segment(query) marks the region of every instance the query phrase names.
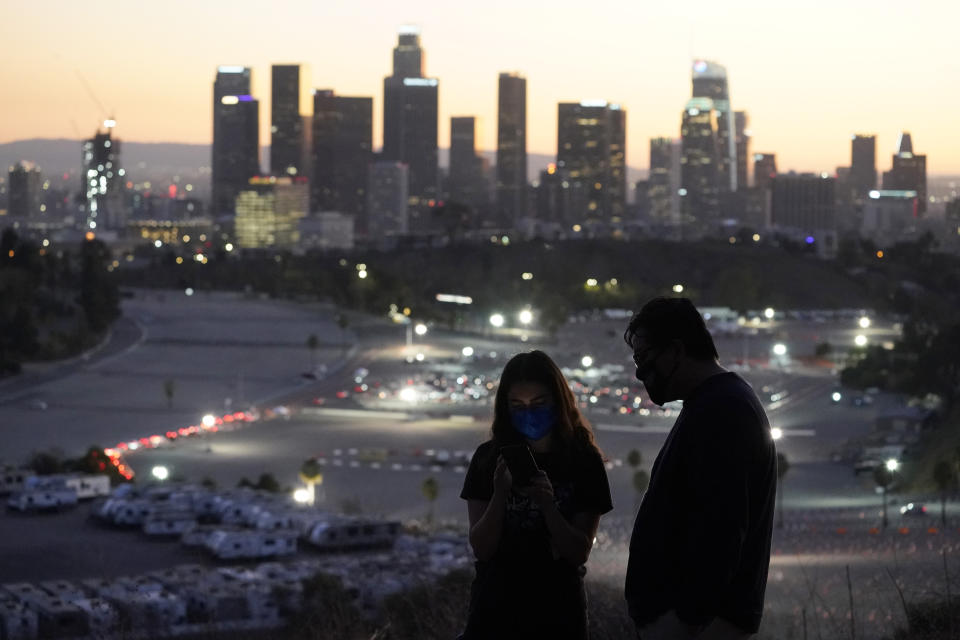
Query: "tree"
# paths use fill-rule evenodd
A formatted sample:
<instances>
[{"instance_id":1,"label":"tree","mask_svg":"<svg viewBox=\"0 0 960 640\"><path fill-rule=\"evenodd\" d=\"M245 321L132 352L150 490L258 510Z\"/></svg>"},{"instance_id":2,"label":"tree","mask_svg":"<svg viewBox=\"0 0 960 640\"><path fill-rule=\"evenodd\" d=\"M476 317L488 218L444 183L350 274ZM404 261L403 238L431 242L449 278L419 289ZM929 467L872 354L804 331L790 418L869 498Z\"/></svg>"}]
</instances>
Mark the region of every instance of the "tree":
<instances>
[{"instance_id":1,"label":"tree","mask_svg":"<svg viewBox=\"0 0 960 640\"><path fill-rule=\"evenodd\" d=\"M828 342L819 342L815 347L815 355L822 358L828 356L832 351L832 345Z\"/></svg>"},{"instance_id":2,"label":"tree","mask_svg":"<svg viewBox=\"0 0 960 640\"><path fill-rule=\"evenodd\" d=\"M941 525L946 528L945 504L948 492L954 481L954 474L953 467L948 460L940 460L935 465L933 469L933 479L940 493L941 511Z\"/></svg>"},{"instance_id":3,"label":"tree","mask_svg":"<svg viewBox=\"0 0 960 640\"><path fill-rule=\"evenodd\" d=\"M175 392L176 386L175 380L171 379L166 379L163 383L163 389L167 402L168 409L172 408L172 404Z\"/></svg>"},{"instance_id":4,"label":"tree","mask_svg":"<svg viewBox=\"0 0 960 640\"><path fill-rule=\"evenodd\" d=\"M631 449L628 453L626 457L626 462L632 469L636 470L640 465L642 461L642 455L640 451L636 449Z\"/></svg>"},{"instance_id":5,"label":"tree","mask_svg":"<svg viewBox=\"0 0 960 640\"><path fill-rule=\"evenodd\" d=\"M887 503L887 491L893 480L893 473L885 465L881 464L874 468L873 476L875 484L881 488L882 500L882 525L884 529L888 526Z\"/></svg>"},{"instance_id":6,"label":"tree","mask_svg":"<svg viewBox=\"0 0 960 640\"><path fill-rule=\"evenodd\" d=\"M784 524L783 507L783 479L789 469L789 463L785 454L781 452L777 452L777 473L778 479L777 486L778 496L777 500L778 506L778 528L783 528Z\"/></svg>"},{"instance_id":7,"label":"tree","mask_svg":"<svg viewBox=\"0 0 960 640\"><path fill-rule=\"evenodd\" d=\"M300 479L307 485L309 493L309 504L314 504L315 500L315 486L323 482L322 468L316 458L309 458L302 463L299 473Z\"/></svg>"},{"instance_id":8,"label":"tree","mask_svg":"<svg viewBox=\"0 0 960 640\"><path fill-rule=\"evenodd\" d=\"M310 370L311 372L316 370L316 350L319 345L319 340L315 334L310 334L307 339L306 344L310 352L311 359L311 363Z\"/></svg>"},{"instance_id":9,"label":"tree","mask_svg":"<svg viewBox=\"0 0 960 640\"><path fill-rule=\"evenodd\" d=\"M435 478L431 476L425 479L421 487L421 492L427 500L429 505L429 508L426 519L428 524L432 524L434 515L434 505L439 493L439 487Z\"/></svg>"},{"instance_id":10,"label":"tree","mask_svg":"<svg viewBox=\"0 0 960 640\"><path fill-rule=\"evenodd\" d=\"M279 493L281 490L281 486L275 477L269 473L262 473L259 477L256 484L255 483L254 488L272 493Z\"/></svg>"}]
</instances>

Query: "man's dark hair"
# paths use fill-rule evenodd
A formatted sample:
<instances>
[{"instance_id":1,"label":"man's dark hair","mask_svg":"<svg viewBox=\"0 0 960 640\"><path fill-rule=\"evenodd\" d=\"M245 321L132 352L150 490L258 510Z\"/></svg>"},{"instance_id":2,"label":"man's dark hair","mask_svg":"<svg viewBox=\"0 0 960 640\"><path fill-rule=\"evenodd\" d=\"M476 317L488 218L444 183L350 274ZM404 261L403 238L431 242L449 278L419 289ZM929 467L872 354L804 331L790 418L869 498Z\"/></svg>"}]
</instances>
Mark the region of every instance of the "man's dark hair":
<instances>
[{"instance_id":1,"label":"man's dark hair","mask_svg":"<svg viewBox=\"0 0 960 640\"><path fill-rule=\"evenodd\" d=\"M640 311L634 314L624 334L624 341L633 348L637 334L642 332L645 342L655 347L664 347L674 340L681 340L688 355L699 360L711 360L719 358L716 347L700 313L688 298L674 298L658 297L647 302Z\"/></svg>"}]
</instances>

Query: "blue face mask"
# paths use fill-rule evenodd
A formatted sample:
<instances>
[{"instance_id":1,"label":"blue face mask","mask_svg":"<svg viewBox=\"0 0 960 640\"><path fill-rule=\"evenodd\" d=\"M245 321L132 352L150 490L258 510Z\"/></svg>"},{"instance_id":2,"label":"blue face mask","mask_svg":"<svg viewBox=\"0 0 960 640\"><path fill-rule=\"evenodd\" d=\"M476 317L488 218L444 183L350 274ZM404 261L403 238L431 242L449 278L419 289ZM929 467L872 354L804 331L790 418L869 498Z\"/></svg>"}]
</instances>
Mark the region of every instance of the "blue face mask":
<instances>
[{"instance_id":1,"label":"blue face mask","mask_svg":"<svg viewBox=\"0 0 960 640\"><path fill-rule=\"evenodd\" d=\"M510 410L511 419L514 429L530 440L539 440L548 434L557 422L557 411L555 407L550 405L539 407Z\"/></svg>"}]
</instances>

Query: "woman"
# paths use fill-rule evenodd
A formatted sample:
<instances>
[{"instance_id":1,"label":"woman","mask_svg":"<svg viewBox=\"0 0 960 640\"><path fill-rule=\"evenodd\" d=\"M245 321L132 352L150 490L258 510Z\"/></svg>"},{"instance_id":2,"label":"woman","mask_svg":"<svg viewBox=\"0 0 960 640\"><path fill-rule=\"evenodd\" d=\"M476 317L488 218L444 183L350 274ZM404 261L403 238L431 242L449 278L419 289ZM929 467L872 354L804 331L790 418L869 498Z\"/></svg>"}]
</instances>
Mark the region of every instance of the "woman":
<instances>
[{"instance_id":1,"label":"woman","mask_svg":"<svg viewBox=\"0 0 960 640\"><path fill-rule=\"evenodd\" d=\"M587 622L583 575L601 515L613 509L603 460L589 425L577 409L576 401L557 365L542 351L533 351L513 356L502 373L496 397L491 439L479 446L472 459L460 497L468 501L470 529L469 539L477 560L466 629L462 637L466 640L493 638L587 638ZM522 486L514 480L501 449L517 444L528 447L539 470Z\"/></svg>"}]
</instances>

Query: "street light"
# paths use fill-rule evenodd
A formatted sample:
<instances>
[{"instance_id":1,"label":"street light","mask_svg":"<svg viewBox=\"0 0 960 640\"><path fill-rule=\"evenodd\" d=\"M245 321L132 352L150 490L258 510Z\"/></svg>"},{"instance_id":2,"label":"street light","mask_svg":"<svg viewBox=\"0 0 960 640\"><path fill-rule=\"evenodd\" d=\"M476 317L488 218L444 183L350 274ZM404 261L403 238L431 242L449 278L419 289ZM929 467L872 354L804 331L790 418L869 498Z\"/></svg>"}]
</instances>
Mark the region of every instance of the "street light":
<instances>
[{"instance_id":1,"label":"street light","mask_svg":"<svg viewBox=\"0 0 960 640\"><path fill-rule=\"evenodd\" d=\"M775 312L773 308L768 307L764 310L763 314L766 319L771 320L775 317Z\"/></svg>"},{"instance_id":2,"label":"street light","mask_svg":"<svg viewBox=\"0 0 960 640\"><path fill-rule=\"evenodd\" d=\"M863 347L867 345L868 341L867 337L862 334L858 334L854 340L856 347Z\"/></svg>"},{"instance_id":3,"label":"street light","mask_svg":"<svg viewBox=\"0 0 960 640\"><path fill-rule=\"evenodd\" d=\"M311 496L309 490L305 488L297 488L293 493L293 499L299 504L309 504L311 501Z\"/></svg>"},{"instance_id":4,"label":"street light","mask_svg":"<svg viewBox=\"0 0 960 640\"><path fill-rule=\"evenodd\" d=\"M770 433L771 431L771 436L774 441L780 440L784 436L782 429L778 427L772 427Z\"/></svg>"},{"instance_id":5,"label":"street light","mask_svg":"<svg viewBox=\"0 0 960 640\"><path fill-rule=\"evenodd\" d=\"M504 318L502 314L498 313L495 313L490 316L489 321L492 326L499 328L504 325Z\"/></svg>"},{"instance_id":6,"label":"street light","mask_svg":"<svg viewBox=\"0 0 960 640\"><path fill-rule=\"evenodd\" d=\"M162 482L166 480L169 476L169 472L168 468L162 465L157 465L152 468L151 472L154 478Z\"/></svg>"},{"instance_id":7,"label":"street light","mask_svg":"<svg viewBox=\"0 0 960 640\"><path fill-rule=\"evenodd\" d=\"M773 346L773 352L776 356L781 357L785 356L787 352L787 346L781 343L778 343Z\"/></svg>"},{"instance_id":8,"label":"street light","mask_svg":"<svg viewBox=\"0 0 960 640\"><path fill-rule=\"evenodd\" d=\"M869 317L864 316L860 318L858 323L860 328L867 329L871 326L871 321Z\"/></svg>"},{"instance_id":9,"label":"street light","mask_svg":"<svg viewBox=\"0 0 960 640\"><path fill-rule=\"evenodd\" d=\"M521 323L525 325L529 325L532 321L533 317L532 311L529 309L522 309L519 314L519 319Z\"/></svg>"},{"instance_id":10,"label":"street light","mask_svg":"<svg viewBox=\"0 0 960 640\"><path fill-rule=\"evenodd\" d=\"M416 335L421 336L425 335L427 333L428 329L426 325L422 323L418 323L414 329Z\"/></svg>"},{"instance_id":11,"label":"street light","mask_svg":"<svg viewBox=\"0 0 960 640\"><path fill-rule=\"evenodd\" d=\"M899 461L894 458L891 458L886 461L885 466L888 471L893 472L898 471L900 465Z\"/></svg>"},{"instance_id":12,"label":"street light","mask_svg":"<svg viewBox=\"0 0 960 640\"><path fill-rule=\"evenodd\" d=\"M202 425L208 428L214 426L216 422L216 418L211 414L207 414L202 417Z\"/></svg>"},{"instance_id":13,"label":"street light","mask_svg":"<svg viewBox=\"0 0 960 640\"><path fill-rule=\"evenodd\" d=\"M471 357L474 353L474 348L470 346L466 346L462 348L461 352L464 357Z\"/></svg>"},{"instance_id":14,"label":"street light","mask_svg":"<svg viewBox=\"0 0 960 640\"><path fill-rule=\"evenodd\" d=\"M683 292L684 288L685 287L681 284L675 284L672 288L673 292L678 294Z\"/></svg>"},{"instance_id":15,"label":"street light","mask_svg":"<svg viewBox=\"0 0 960 640\"><path fill-rule=\"evenodd\" d=\"M592 366L593 362L593 358L588 355L584 355L581 360L581 364L584 368L588 368Z\"/></svg>"}]
</instances>

